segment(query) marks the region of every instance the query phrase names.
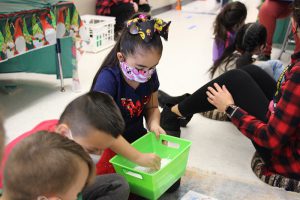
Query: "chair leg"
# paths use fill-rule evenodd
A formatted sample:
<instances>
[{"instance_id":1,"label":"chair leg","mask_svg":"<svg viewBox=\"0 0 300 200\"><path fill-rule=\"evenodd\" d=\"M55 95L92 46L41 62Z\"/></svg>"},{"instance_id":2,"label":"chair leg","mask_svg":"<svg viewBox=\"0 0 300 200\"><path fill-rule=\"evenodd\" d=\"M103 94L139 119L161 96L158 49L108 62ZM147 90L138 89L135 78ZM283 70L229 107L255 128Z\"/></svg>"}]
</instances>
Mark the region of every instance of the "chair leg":
<instances>
[{"instance_id":1,"label":"chair leg","mask_svg":"<svg viewBox=\"0 0 300 200\"><path fill-rule=\"evenodd\" d=\"M289 37L292 31L292 21L290 20L286 33L284 39L280 52L278 58L280 60L282 55L286 50L289 40Z\"/></svg>"}]
</instances>

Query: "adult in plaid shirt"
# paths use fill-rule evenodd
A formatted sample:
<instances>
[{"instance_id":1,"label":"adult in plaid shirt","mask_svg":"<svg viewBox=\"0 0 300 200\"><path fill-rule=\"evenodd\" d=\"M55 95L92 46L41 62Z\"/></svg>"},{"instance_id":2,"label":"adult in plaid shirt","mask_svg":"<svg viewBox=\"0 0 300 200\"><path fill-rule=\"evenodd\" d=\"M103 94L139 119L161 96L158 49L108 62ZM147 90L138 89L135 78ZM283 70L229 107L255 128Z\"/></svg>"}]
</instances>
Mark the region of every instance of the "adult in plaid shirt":
<instances>
[{"instance_id":1,"label":"adult in plaid shirt","mask_svg":"<svg viewBox=\"0 0 300 200\"><path fill-rule=\"evenodd\" d=\"M134 13L139 12L150 12L150 7L148 3L148 0L97 0L96 7L96 13L99 15L103 15L116 17L115 32L115 37L116 39L119 33L122 29L123 29L125 21L127 21Z\"/></svg>"},{"instance_id":2,"label":"adult in plaid shirt","mask_svg":"<svg viewBox=\"0 0 300 200\"><path fill-rule=\"evenodd\" d=\"M211 110L216 107L218 110L227 114L233 124L246 136L252 141L257 153L254 157L252 166L256 175L267 183L271 185L284 188L288 190L300 192L300 89L300 52L292 55L292 59L291 63L279 79L277 83L267 74L255 65L250 65L235 69L227 72L203 86L190 96L186 98L178 104L174 105L168 105L166 101L161 104L166 104L161 114L161 127L170 134L176 135L180 135L180 118L197 113ZM296 23L300 24L300 0L295 0L293 11L293 17ZM296 34L300 37L299 27Z\"/></svg>"}]
</instances>

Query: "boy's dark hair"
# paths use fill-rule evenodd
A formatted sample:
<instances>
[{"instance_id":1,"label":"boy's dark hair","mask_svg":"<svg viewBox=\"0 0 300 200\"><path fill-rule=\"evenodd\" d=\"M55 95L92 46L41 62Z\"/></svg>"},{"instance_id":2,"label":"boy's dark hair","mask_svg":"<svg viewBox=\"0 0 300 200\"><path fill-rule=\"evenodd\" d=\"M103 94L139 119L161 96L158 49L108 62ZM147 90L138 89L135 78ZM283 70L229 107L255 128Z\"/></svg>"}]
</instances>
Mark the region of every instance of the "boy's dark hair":
<instances>
[{"instance_id":1,"label":"boy's dark hair","mask_svg":"<svg viewBox=\"0 0 300 200\"><path fill-rule=\"evenodd\" d=\"M236 68L250 64L253 62L252 58L252 54L255 49L261 46L266 44L267 33L266 28L262 25L258 23L249 23L244 25L238 30L234 43L227 47L220 58L216 60L212 67L209 70L211 76L212 78L214 74L221 65L223 63L225 63L225 71L227 71L226 67L234 58L233 52L236 50L240 51L243 55L237 59L236 64Z\"/></svg>"},{"instance_id":2,"label":"boy's dark hair","mask_svg":"<svg viewBox=\"0 0 300 200\"><path fill-rule=\"evenodd\" d=\"M134 34L136 35L131 34L126 26L125 26L121 33L121 34L113 49L112 49L106 57L96 74L93 81L91 88L92 91L99 75L102 70L103 69L107 67L113 67L118 65L119 61L117 57L117 52L121 52L123 53L125 57L129 55L134 55L139 49L148 50L155 50L160 54L162 53L163 49L162 41L160 35L155 33L152 38L150 42L146 42L141 38L139 34ZM136 13L130 18L133 19L137 17L142 14L140 13Z\"/></svg>"},{"instance_id":3,"label":"boy's dark hair","mask_svg":"<svg viewBox=\"0 0 300 200\"><path fill-rule=\"evenodd\" d=\"M298 27L300 24L300 0L294 0L293 5L293 17Z\"/></svg>"},{"instance_id":4,"label":"boy's dark hair","mask_svg":"<svg viewBox=\"0 0 300 200\"><path fill-rule=\"evenodd\" d=\"M67 105L59 120L59 124L64 123L68 125L75 136L86 134L91 128L102 131L113 136L115 138L122 134L125 128L125 123L118 107L110 95L100 92L95 92L91 91L77 98Z\"/></svg>"},{"instance_id":5,"label":"boy's dark hair","mask_svg":"<svg viewBox=\"0 0 300 200\"><path fill-rule=\"evenodd\" d=\"M14 200L32 200L44 195L55 195L67 192L78 177L81 168L78 164L82 162L86 164L89 171L88 176L85 183L88 184L94 179L94 165L90 157L81 146L68 138L56 133L44 132L39 132L29 136L16 145L11 152L4 168L3 187L4 196Z\"/></svg>"},{"instance_id":6,"label":"boy's dark hair","mask_svg":"<svg viewBox=\"0 0 300 200\"><path fill-rule=\"evenodd\" d=\"M220 41L225 41L227 38L227 31L233 31L233 28L237 25L241 25L245 20L247 15L247 11L246 6L242 3L238 1L234 2L232 2L225 5L217 16L214 23L214 33L213 33L217 42Z\"/></svg>"}]
</instances>

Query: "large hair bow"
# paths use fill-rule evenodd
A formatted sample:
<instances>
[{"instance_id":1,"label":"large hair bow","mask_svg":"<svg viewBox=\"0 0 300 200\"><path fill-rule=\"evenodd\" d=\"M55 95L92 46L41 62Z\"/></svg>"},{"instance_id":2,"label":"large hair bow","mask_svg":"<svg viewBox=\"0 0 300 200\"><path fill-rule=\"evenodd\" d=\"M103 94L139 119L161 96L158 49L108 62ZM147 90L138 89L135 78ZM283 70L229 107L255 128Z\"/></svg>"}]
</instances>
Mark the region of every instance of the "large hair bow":
<instances>
[{"instance_id":1,"label":"large hair bow","mask_svg":"<svg viewBox=\"0 0 300 200\"><path fill-rule=\"evenodd\" d=\"M171 21L167 22L166 22L161 19L156 18L152 19L150 18L152 17L148 16L142 14L138 17L127 21L127 25L128 31L132 34L139 34L142 39L147 43L152 40L154 34L158 34L166 40L168 40L168 34L169 28Z\"/></svg>"}]
</instances>

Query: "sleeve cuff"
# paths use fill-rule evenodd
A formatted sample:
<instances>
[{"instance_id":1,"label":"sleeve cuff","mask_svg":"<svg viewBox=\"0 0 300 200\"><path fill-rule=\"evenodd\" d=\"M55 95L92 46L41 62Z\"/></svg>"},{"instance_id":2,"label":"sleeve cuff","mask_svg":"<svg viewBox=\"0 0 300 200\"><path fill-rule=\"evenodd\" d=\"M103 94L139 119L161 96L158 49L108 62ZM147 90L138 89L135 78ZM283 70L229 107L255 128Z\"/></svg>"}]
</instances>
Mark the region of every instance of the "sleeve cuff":
<instances>
[{"instance_id":1,"label":"sleeve cuff","mask_svg":"<svg viewBox=\"0 0 300 200\"><path fill-rule=\"evenodd\" d=\"M239 125L239 123L241 119L243 116L248 114L247 112L240 108L238 108L233 115L232 114L231 120L234 124Z\"/></svg>"}]
</instances>

